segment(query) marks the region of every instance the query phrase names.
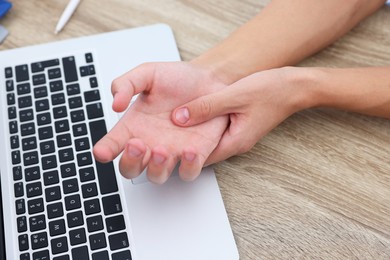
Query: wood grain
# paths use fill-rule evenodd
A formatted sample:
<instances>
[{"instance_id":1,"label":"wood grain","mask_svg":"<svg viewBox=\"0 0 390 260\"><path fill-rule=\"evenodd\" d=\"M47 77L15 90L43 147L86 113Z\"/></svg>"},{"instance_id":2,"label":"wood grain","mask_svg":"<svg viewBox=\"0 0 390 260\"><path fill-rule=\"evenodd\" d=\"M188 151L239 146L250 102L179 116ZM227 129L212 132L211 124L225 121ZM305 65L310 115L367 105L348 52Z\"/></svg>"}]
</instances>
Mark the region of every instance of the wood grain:
<instances>
[{"instance_id":1,"label":"wood grain","mask_svg":"<svg viewBox=\"0 0 390 260\"><path fill-rule=\"evenodd\" d=\"M388 120L328 109L314 109L294 114L265 137L249 153L234 157L215 166L221 190L240 254L242 259L390 259L390 120ZM70 22L58 36L53 33L57 20L66 4L67 0L15 0L13 10L0 22L10 30L10 35L0 48L7 49L156 23L168 23L174 31L182 59L188 61L219 42L236 28L259 12L268 2L264 0L256 1L252 0L238 1L229 0L199 1L180 0L156 1L115 0L109 1L83 0ZM302 62L299 66L320 66L331 67L382 66L390 64L390 7L383 7L380 11L365 20L344 37L316 55Z\"/></svg>"}]
</instances>

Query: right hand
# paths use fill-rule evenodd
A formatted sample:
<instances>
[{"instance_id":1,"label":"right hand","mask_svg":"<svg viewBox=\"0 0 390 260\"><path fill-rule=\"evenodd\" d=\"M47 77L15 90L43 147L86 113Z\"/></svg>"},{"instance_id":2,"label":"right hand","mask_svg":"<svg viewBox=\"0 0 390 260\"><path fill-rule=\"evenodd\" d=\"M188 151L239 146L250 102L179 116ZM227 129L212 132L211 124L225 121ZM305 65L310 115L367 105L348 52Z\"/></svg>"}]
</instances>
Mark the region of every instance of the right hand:
<instances>
[{"instance_id":1,"label":"right hand","mask_svg":"<svg viewBox=\"0 0 390 260\"><path fill-rule=\"evenodd\" d=\"M96 159L101 162L111 161L121 153L120 168L122 175L128 178L133 178L137 176L147 167L147 175L151 182L162 183L166 181L180 159L179 175L185 180L193 180L198 176L205 161L217 145L228 123L227 116L217 117L202 124L185 129L173 124L170 117L174 108L201 96L212 93L227 86L208 70L198 65L182 62L166 62L164 63L150 63L144 64L128 72L114 81L112 85L112 91L114 98L113 107L114 111L119 112L126 110L132 97L138 93L139 96L109 133L100 140L94 147L94 154Z\"/></svg>"}]
</instances>

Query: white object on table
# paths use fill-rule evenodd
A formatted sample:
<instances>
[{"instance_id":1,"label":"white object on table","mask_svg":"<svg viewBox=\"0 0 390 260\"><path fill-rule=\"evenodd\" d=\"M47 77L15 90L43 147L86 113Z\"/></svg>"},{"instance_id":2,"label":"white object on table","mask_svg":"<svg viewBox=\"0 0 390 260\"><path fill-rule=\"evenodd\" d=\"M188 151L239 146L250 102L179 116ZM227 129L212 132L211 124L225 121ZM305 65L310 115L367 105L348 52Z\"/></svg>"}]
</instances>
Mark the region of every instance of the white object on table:
<instances>
[{"instance_id":1,"label":"white object on table","mask_svg":"<svg viewBox=\"0 0 390 260\"><path fill-rule=\"evenodd\" d=\"M69 20L72 15L80 2L80 0L70 0L64 11L61 16L59 20L55 29L55 34L56 34L62 30L62 29Z\"/></svg>"}]
</instances>

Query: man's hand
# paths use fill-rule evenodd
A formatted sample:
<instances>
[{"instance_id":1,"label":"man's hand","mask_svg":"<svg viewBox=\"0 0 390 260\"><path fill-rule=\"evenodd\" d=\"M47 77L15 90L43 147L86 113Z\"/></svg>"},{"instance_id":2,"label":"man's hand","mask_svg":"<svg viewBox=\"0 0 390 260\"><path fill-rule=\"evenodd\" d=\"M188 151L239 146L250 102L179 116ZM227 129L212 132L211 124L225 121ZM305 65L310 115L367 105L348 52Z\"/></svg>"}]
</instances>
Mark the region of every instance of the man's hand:
<instances>
[{"instance_id":1,"label":"man's hand","mask_svg":"<svg viewBox=\"0 0 390 260\"><path fill-rule=\"evenodd\" d=\"M134 95L139 94L138 98L130 107L113 129L94 146L94 154L96 159L101 162L111 161L123 151L120 161L120 171L126 178L133 178L137 176L147 167L148 178L154 183L163 183L168 179L176 164L180 160L179 174L183 180L193 180L198 176L206 160L217 145L228 124L228 116L217 117L202 124L184 129L173 124L170 117L173 109L198 97L215 92L226 86L214 75L198 66L182 62L172 62L170 63L150 63L142 65L125 74L114 81L112 85L112 93L114 97L113 107L114 111L119 112L125 111ZM177 119L188 116L177 113Z\"/></svg>"}]
</instances>

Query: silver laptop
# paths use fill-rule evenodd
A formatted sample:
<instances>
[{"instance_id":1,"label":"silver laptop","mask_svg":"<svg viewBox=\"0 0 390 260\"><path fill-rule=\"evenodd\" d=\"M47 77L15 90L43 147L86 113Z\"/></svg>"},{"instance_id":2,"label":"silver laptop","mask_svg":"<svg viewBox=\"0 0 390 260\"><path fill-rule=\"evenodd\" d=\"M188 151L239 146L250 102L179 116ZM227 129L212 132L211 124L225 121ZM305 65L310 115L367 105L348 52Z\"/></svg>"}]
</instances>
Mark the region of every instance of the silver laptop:
<instances>
[{"instance_id":1,"label":"silver laptop","mask_svg":"<svg viewBox=\"0 0 390 260\"><path fill-rule=\"evenodd\" d=\"M236 246L213 170L207 167L198 179L191 183L182 182L176 173L165 184L160 186L152 184L142 177L134 181L122 178L118 171L117 162L102 164L96 162L91 153L93 145L115 124L119 116L111 111L111 99L110 86L113 79L143 62L158 61L176 61L180 59L171 29L167 25L160 24L150 26L0 52L0 108L1 112L0 143L1 190L2 214L0 250L2 259L16 260L32 259L36 260L91 259L136 260L187 259L239 259Z\"/></svg>"}]
</instances>

